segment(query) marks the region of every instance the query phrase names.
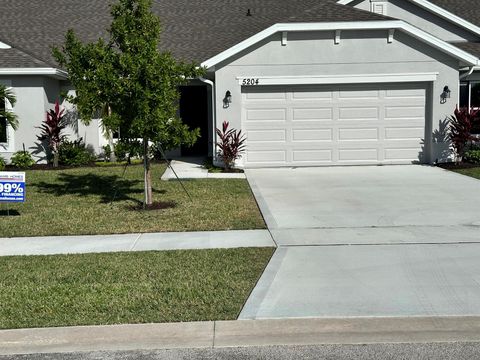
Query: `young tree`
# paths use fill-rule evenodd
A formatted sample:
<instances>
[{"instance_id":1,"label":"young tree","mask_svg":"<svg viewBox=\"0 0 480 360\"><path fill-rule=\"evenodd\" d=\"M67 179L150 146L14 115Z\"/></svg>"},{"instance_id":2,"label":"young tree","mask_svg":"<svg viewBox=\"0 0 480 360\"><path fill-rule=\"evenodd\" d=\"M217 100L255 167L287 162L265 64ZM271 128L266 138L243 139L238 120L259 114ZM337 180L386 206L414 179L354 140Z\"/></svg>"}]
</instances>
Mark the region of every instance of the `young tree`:
<instances>
[{"instance_id":1,"label":"young tree","mask_svg":"<svg viewBox=\"0 0 480 360\"><path fill-rule=\"evenodd\" d=\"M77 107L81 117L88 122L96 111L106 107L110 110L102 119L104 125L109 129L122 128L122 137L142 138L143 146L145 194L144 206L153 203L152 195L149 142L161 142L171 147L183 144L192 145L200 134L198 128L192 131L182 123L178 115L179 86L186 83L188 79L200 76L204 72L198 66L177 61L169 52L159 52L160 22L158 17L151 12L151 0L121 0L111 8L112 22L108 30L109 40L100 39L94 43L83 44L71 30L67 32L64 46L60 49L54 49L54 55L61 66L67 70L70 80L76 90L76 96L67 98Z\"/></svg>"},{"instance_id":2,"label":"young tree","mask_svg":"<svg viewBox=\"0 0 480 360\"><path fill-rule=\"evenodd\" d=\"M37 138L41 141L47 141L49 149L53 155L53 167L58 167L59 161L59 147L65 136L62 132L66 128L67 124L65 120L64 113L64 109L60 110L60 106L58 100L55 103L55 107L46 112L46 117L39 129L41 129L41 134Z\"/></svg>"},{"instance_id":3,"label":"young tree","mask_svg":"<svg viewBox=\"0 0 480 360\"><path fill-rule=\"evenodd\" d=\"M6 119L7 124L15 130L18 128L18 118L16 114L2 106L0 109L0 118ZM0 100L4 105L8 101L12 107L16 102L16 98L13 92L4 85L0 83Z\"/></svg>"}]
</instances>

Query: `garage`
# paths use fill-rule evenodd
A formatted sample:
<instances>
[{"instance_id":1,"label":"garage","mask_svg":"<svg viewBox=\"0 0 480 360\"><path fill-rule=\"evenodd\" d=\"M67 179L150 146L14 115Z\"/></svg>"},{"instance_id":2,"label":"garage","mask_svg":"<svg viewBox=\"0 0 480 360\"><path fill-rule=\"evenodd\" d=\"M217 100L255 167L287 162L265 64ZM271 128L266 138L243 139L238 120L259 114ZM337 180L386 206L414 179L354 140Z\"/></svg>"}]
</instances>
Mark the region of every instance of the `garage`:
<instances>
[{"instance_id":1,"label":"garage","mask_svg":"<svg viewBox=\"0 0 480 360\"><path fill-rule=\"evenodd\" d=\"M242 129L247 137L247 151L244 159L246 167L289 166L405 164L426 162L424 151L427 83L399 83L395 84L357 84L297 86L293 85L269 86L242 86Z\"/></svg>"}]
</instances>

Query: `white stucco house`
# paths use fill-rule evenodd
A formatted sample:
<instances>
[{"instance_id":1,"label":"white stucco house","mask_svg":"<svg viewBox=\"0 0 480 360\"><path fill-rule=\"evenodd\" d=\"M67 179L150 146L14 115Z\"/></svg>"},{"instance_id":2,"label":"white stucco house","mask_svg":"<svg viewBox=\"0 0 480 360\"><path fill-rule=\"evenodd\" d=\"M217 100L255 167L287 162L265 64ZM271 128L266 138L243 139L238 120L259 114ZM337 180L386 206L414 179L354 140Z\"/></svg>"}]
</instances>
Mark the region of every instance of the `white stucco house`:
<instances>
[{"instance_id":1,"label":"white stucco house","mask_svg":"<svg viewBox=\"0 0 480 360\"><path fill-rule=\"evenodd\" d=\"M184 121L192 127L200 127L203 137L192 149L178 149L177 155L215 155L215 130L225 119L235 128L243 130L247 137L247 151L237 164L242 167L431 163L447 161L451 156L445 136L445 122L457 105L480 109L480 8L475 0L254 0L224 1L154 0L153 10L159 15L163 26L160 48L169 50L179 59L196 61L208 70L205 78L192 81L190 85L181 89L180 113ZM20 120L20 128L15 132L0 121L0 156L7 157L24 146L34 152L38 125L63 90L70 89L68 74L58 67L51 55L51 46L62 44L65 31L72 27L83 40L93 41L104 33L110 22L109 0L51 0L47 2L32 0L14 0L2 5L0 16L0 82L14 88L18 101L14 109ZM87 127L81 124L70 130L73 136L81 136L98 151L105 142L97 120Z\"/></svg>"}]
</instances>

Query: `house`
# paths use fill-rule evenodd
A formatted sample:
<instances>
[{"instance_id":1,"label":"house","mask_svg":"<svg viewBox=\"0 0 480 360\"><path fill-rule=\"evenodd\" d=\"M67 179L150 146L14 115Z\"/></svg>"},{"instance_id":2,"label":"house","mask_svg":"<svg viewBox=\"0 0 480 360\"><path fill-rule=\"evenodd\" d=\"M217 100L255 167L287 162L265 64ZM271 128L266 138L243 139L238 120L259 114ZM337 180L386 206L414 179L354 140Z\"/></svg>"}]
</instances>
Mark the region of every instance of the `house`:
<instances>
[{"instance_id":1,"label":"house","mask_svg":"<svg viewBox=\"0 0 480 360\"><path fill-rule=\"evenodd\" d=\"M161 18L163 30L160 48L169 50L179 59L198 62L208 70L205 78L193 80L190 85L181 89L180 113L185 123L201 129L202 138L194 148L176 150L177 155L214 155L214 129L227 119L234 128L243 130L247 136L247 151L237 165L245 167L429 163L448 161L452 156L445 133L446 120L457 106L480 107L480 10L475 0L250 0L224 1L154 0L153 10ZM68 74L58 67L51 55L51 46L61 45L66 29L73 28L83 40L92 41L103 35L110 22L109 0L51 0L44 2L33 0L8 0L3 3L0 15L0 82L14 88L18 101L14 109L20 119L20 128L16 131L6 128L0 147L0 155L6 158L24 145L42 160L42 151L36 138L36 128L62 91L73 91L68 81ZM105 141L97 119L87 127L80 123L72 128L73 136L81 136L99 152Z\"/></svg>"}]
</instances>

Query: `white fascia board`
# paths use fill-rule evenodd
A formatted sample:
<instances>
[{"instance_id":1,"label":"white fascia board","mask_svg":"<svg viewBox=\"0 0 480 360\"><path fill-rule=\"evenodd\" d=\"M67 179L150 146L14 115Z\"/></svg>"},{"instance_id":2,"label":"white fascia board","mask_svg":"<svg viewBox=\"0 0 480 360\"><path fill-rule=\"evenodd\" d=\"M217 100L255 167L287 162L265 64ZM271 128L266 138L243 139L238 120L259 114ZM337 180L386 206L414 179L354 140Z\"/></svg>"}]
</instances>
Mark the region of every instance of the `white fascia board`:
<instances>
[{"instance_id":1,"label":"white fascia board","mask_svg":"<svg viewBox=\"0 0 480 360\"><path fill-rule=\"evenodd\" d=\"M478 58L444 41L401 20L389 20L383 21L379 21L340 22L316 23L283 23L275 24L213 57L203 62L201 66L209 69L221 62L240 52L266 38L278 32L289 31L325 31L348 30L364 30L399 29L432 46L470 65L479 65Z\"/></svg>"},{"instance_id":2,"label":"white fascia board","mask_svg":"<svg viewBox=\"0 0 480 360\"><path fill-rule=\"evenodd\" d=\"M65 71L55 68L0 68L0 75L40 75L51 76L60 79L67 79L69 75Z\"/></svg>"},{"instance_id":3,"label":"white fascia board","mask_svg":"<svg viewBox=\"0 0 480 360\"><path fill-rule=\"evenodd\" d=\"M7 44L0 41L0 49L10 49L11 47L11 46Z\"/></svg>"},{"instance_id":4,"label":"white fascia board","mask_svg":"<svg viewBox=\"0 0 480 360\"><path fill-rule=\"evenodd\" d=\"M263 76L237 77L239 85L243 85L245 79L253 79L258 80L258 84L254 82L255 85L246 85L252 87L263 85L308 85L331 84L346 84L369 83L392 83L415 82L427 82L436 81L439 72L430 72L428 73L408 73L372 74L355 74L351 75L347 74L337 75L307 76Z\"/></svg>"},{"instance_id":5,"label":"white fascia board","mask_svg":"<svg viewBox=\"0 0 480 360\"><path fill-rule=\"evenodd\" d=\"M480 35L480 28L474 24L458 16L439 6L434 4L427 0L407 0L426 10L437 15L442 18L459 26L477 35ZM340 0L336 3L342 5L347 5L355 0Z\"/></svg>"}]
</instances>

